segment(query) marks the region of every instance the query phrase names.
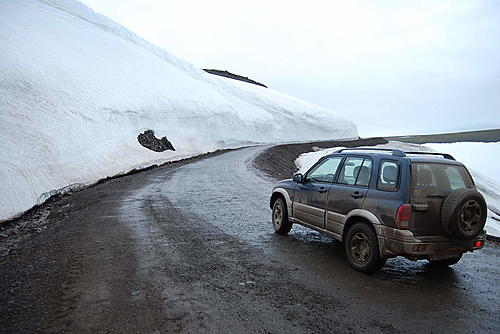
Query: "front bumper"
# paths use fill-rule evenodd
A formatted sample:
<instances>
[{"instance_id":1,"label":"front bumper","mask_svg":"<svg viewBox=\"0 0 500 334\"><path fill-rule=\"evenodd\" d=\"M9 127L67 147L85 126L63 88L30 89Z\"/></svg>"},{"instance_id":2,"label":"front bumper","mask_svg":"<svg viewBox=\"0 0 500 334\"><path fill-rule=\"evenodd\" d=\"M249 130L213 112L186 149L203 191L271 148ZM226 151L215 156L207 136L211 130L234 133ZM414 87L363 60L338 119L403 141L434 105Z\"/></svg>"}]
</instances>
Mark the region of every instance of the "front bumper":
<instances>
[{"instance_id":1,"label":"front bumper","mask_svg":"<svg viewBox=\"0 0 500 334\"><path fill-rule=\"evenodd\" d=\"M438 260L451 258L455 258L464 253L483 248L486 237L486 230L472 240L466 241L450 239L443 236L421 236L415 237L411 231L398 229L385 226L379 226L377 233L381 256L388 258L390 257L401 256L414 260L421 259ZM477 241L483 241L479 247Z\"/></svg>"}]
</instances>

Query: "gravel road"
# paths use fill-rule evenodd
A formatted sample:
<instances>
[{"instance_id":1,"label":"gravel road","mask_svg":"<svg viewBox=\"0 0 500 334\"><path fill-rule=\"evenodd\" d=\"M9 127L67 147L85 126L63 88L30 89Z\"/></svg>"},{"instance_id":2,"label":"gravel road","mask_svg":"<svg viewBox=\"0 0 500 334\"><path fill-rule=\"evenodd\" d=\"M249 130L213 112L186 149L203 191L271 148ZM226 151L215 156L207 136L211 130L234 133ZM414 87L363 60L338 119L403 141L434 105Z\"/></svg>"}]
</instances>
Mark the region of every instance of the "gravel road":
<instances>
[{"instance_id":1,"label":"gravel road","mask_svg":"<svg viewBox=\"0 0 500 334\"><path fill-rule=\"evenodd\" d=\"M194 332L198 333L235 332L267 333L428 332L499 332L500 289L499 244L491 240L482 251L465 255L462 261L453 267L440 270L427 265L425 261L411 262L400 258L389 260L383 270L373 275L357 273L349 267L340 243L331 238L296 225L288 236L275 235L270 222L269 195L274 180L254 168L253 159L265 148L254 147L228 152L186 164L175 164L108 181L58 200L10 224L0 242L7 246L0 259L0 332L132 332L147 333Z\"/></svg>"}]
</instances>

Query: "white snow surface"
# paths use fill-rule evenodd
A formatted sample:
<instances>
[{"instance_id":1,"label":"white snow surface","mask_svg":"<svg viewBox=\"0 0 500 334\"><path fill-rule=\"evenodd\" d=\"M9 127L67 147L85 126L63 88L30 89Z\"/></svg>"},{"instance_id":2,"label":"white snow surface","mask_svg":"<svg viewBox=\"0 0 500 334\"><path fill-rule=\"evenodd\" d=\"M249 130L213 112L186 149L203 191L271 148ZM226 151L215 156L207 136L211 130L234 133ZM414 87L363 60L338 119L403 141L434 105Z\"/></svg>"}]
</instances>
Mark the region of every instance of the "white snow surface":
<instances>
[{"instance_id":1,"label":"white snow surface","mask_svg":"<svg viewBox=\"0 0 500 334\"><path fill-rule=\"evenodd\" d=\"M488 206L488 216L486 224L487 234L500 237L500 183L493 179L491 175L485 175L475 170L474 168L480 169L483 163L496 165L500 157L497 150L498 146L487 143L474 143L474 145L470 145L466 142L460 143L455 143L451 146L453 150L448 152L443 144L428 144L424 145L405 143L395 141L391 141L387 144L379 145L375 147L384 148L390 148L399 149L408 152L414 151L450 153L459 161L465 164L465 165L471 173L476 184L478 191L484 196ZM304 173L316 162L322 157L345 147L334 147L326 149L316 149L315 151L301 154L295 162L300 173ZM473 157L475 156L480 160L468 161L468 157ZM476 156L476 154L470 150L476 150L482 154ZM442 157L437 156L436 159L442 159ZM493 169L493 173L497 172ZM432 149L437 147L437 150Z\"/></svg>"},{"instance_id":2,"label":"white snow surface","mask_svg":"<svg viewBox=\"0 0 500 334\"><path fill-rule=\"evenodd\" d=\"M97 13L79 2L71 0L9 0L0 2L0 154L0 221L12 218L44 200L54 193L62 190L91 184L103 178L127 172L131 170L199 154L221 148L242 146L251 143L281 142L341 138L357 138L356 126L334 112L272 90L211 75L147 42L120 25ZM137 140L137 135L147 129L153 129L158 137L167 136L177 150L157 153L142 147Z\"/></svg>"},{"instance_id":3,"label":"white snow surface","mask_svg":"<svg viewBox=\"0 0 500 334\"><path fill-rule=\"evenodd\" d=\"M454 143L428 143L424 145L438 152L445 152L450 154L470 168L493 179L500 184L500 169L498 166L500 162L500 142L491 142L487 143L479 142L458 142Z\"/></svg>"}]
</instances>

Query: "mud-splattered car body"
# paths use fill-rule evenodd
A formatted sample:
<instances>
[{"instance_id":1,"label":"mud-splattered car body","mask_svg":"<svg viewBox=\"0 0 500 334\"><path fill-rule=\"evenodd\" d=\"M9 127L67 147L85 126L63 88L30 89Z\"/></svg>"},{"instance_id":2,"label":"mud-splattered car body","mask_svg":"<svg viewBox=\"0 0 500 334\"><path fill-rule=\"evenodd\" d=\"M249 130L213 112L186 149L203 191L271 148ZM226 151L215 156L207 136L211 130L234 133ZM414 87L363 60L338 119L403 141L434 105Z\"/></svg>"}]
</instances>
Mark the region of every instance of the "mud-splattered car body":
<instances>
[{"instance_id":1,"label":"mud-splattered car body","mask_svg":"<svg viewBox=\"0 0 500 334\"><path fill-rule=\"evenodd\" d=\"M437 264L452 264L460 259L463 253L484 247L485 236L486 203L476 189L472 178L464 165L456 161L449 155L443 154L438 158L434 156L403 152L398 150L366 150L342 150L322 158L304 174L295 174L294 178L276 183L271 194L270 206L273 210L273 224L277 233L287 233L292 224L296 223L330 235L346 244L346 255L359 258L357 264L350 259L351 265L361 271L372 271L381 267L387 258L401 256L414 260L425 259ZM355 224L359 231L353 235L348 235ZM282 207L281 211L276 208L280 203Z\"/></svg>"}]
</instances>

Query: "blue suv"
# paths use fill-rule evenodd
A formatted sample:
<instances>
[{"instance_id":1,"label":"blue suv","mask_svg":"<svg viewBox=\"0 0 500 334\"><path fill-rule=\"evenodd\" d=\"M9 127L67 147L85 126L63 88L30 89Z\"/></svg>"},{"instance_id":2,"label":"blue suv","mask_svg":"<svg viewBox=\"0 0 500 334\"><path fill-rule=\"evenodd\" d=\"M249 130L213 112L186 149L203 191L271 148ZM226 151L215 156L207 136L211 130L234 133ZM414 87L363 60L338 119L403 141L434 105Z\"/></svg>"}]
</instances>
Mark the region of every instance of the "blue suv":
<instances>
[{"instance_id":1,"label":"blue suv","mask_svg":"<svg viewBox=\"0 0 500 334\"><path fill-rule=\"evenodd\" d=\"M446 266L458 263L463 253L483 248L486 235L484 230L487 214L487 206L484 198L477 190L470 174L464 165L448 154L420 152L405 152L398 150L357 148L353 149L343 149L323 157L304 174L295 174L292 179L280 181L274 186L270 200L273 227L278 234L287 234L295 223L327 234L344 243L346 256L352 267L359 271L369 273L380 269L389 257L403 256L411 260L425 259L436 265Z\"/></svg>"}]
</instances>

